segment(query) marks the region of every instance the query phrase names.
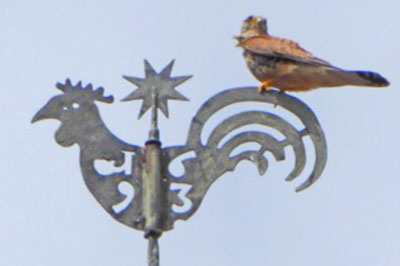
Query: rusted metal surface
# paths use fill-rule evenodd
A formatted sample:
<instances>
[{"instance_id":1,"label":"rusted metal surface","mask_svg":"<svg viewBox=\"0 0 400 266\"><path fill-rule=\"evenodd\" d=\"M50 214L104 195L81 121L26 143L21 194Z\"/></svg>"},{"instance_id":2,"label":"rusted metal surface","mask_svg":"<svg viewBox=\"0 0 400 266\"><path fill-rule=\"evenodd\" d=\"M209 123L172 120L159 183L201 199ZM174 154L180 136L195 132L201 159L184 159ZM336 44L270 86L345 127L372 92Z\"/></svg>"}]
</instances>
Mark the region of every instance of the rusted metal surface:
<instances>
[{"instance_id":1,"label":"rusted metal surface","mask_svg":"<svg viewBox=\"0 0 400 266\"><path fill-rule=\"evenodd\" d=\"M74 86L69 79L63 84L58 83L57 87L63 93L52 98L33 118L32 122L48 119L60 120L61 124L55 135L57 143L66 148L78 143L80 150L80 163L82 175L89 190L104 209L115 219L128 226L145 232L145 236L149 241L149 265L158 265L159 261L157 238L164 232L172 229L176 220L186 220L196 212L211 185L226 172L234 170L238 163L244 160L253 162L262 176L267 170L269 163L264 154L269 151L277 161L285 160L285 147L292 147L295 157L294 168L285 180L290 181L299 176L305 168L306 156L304 138L308 136L314 147L315 161L311 175L295 191L301 191L312 185L321 175L327 160L327 150L325 136L315 115L307 105L293 96L272 91L262 95L258 93L256 87L247 87L224 90L204 103L192 119L186 143L182 145L162 148L159 136L157 110L161 110L168 117L168 100L188 100L174 88L192 76L171 77L173 61L159 73L145 60L145 78L124 77L139 87L123 100L143 100L139 118L152 107L151 124L148 140L143 148L137 145L129 144L119 139L109 131L101 118L96 102L112 103L112 96L104 97L104 88L94 90L91 84L83 87L80 82ZM267 104L283 108L301 121L303 127L297 128L275 113L259 110L240 111L221 121L211 132L207 140L203 142L201 138L205 125L215 113L234 104L250 102ZM127 163L131 164L130 171L119 170L109 174L101 174L96 167L96 161L113 161L115 168ZM232 136L231 132L249 125L259 125L279 131L285 138L279 139L268 133L261 130L246 130ZM190 152L195 156L182 161L184 172L181 176L176 176L169 171L170 166L181 156ZM235 155L231 154L236 148L247 143L258 143L260 148L256 150L247 150ZM131 194L122 189L123 185L128 186Z\"/></svg>"}]
</instances>

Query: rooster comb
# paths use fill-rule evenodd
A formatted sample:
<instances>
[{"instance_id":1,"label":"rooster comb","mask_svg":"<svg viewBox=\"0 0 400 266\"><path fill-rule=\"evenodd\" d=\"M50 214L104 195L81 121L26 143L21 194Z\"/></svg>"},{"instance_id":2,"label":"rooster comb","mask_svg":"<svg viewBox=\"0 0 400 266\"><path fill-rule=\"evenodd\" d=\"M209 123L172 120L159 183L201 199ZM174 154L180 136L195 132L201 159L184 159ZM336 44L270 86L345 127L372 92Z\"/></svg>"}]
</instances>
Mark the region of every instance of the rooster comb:
<instances>
[{"instance_id":1,"label":"rooster comb","mask_svg":"<svg viewBox=\"0 0 400 266\"><path fill-rule=\"evenodd\" d=\"M94 90L92 84L90 83L83 87L81 81L79 81L76 85L72 85L71 80L67 78L65 84L59 83L56 84L56 87L60 90L66 95L73 94L78 92L90 98L91 99L107 103L112 103L114 99L113 96L104 96L104 88L102 87L98 87L98 88Z\"/></svg>"}]
</instances>

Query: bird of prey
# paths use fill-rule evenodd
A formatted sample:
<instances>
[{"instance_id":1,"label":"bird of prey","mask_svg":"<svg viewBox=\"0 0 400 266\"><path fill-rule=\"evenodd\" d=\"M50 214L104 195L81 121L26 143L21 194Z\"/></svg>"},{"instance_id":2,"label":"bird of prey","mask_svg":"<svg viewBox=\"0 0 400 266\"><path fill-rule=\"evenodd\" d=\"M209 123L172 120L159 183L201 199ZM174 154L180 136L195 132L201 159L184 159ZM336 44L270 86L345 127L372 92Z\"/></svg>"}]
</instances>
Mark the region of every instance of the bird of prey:
<instances>
[{"instance_id":1,"label":"bird of prey","mask_svg":"<svg viewBox=\"0 0 400 266\"><path fill-rule=\"evenodd\" d=\"M349 85L358 86L385 87L389 85L388 81L378 73L367 71L349 71L333 66L328 62L313 56L312 54L301 47L296 42L286 39L274 37L268 34L266 18L258 16L249 16L243 23L240 36L235 37L238 41L238 47L244 48L244 57L248 67L254 76L262 83L259 89L260 93L267 91L272 87L276 88L283 92L288 91L296 92L309 90L322 87L333 87Z\"/></svg>"}]
</instances>

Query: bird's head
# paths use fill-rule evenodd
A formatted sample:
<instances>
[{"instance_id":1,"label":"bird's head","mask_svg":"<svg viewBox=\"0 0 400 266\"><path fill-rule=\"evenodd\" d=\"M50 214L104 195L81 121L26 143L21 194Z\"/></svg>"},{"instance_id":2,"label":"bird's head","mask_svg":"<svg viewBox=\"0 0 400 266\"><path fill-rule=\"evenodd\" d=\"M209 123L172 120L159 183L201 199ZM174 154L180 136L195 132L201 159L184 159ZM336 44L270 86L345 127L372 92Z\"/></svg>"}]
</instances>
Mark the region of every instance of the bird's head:
<instances>
[{"instance_id":1,"label":"bird's head","mask_svg":"<svg viewBox=\"0 0 400 266\"><path fill-rule=\"evenodd\" d=\"M242 25L241 31L241 35L245 35L246 33L261 34L268 34L267 27L267 22L266 18L259 16L249 16L249 17L245 19Z\"/></svg>"},{"instance_id":2,"label":"bird's head","mask_svg":"<svg viewBox=\"0 0 400 266\"><path fill-rule=\"evenodd\" d=\"M59 144L63 146L70 146L76 141L75 137L75 133L78 132L78 128L85 128L95 124L99 117L99 113L94 101L99 101L107 103L110 103L114 100L112 96L104 97L104 88L99 88L94 91L91 83L85 87L82 87L81 82L74 86L68 78L65 84L57 83L56 87L64 93L53 97L36 113L31 122L32 123L46 119L55 119L61 121L61 127L57 130L56 139Z\"/></svg>"},{"instance_id":3,"label":"bird's head","mask_svg":"<svg viewBox=\"0 0 400 266\"><path fill-rule=\"evenodd\" d=\"M245 19L242 25L241 32L242 33L238 36L234 36L234 37L238 42L237 47L241 47L242 43L249 38L268 34L267 27L267 22L266 18L259 16L249 16L249 17Z\"/></svg>"}]
</instances>

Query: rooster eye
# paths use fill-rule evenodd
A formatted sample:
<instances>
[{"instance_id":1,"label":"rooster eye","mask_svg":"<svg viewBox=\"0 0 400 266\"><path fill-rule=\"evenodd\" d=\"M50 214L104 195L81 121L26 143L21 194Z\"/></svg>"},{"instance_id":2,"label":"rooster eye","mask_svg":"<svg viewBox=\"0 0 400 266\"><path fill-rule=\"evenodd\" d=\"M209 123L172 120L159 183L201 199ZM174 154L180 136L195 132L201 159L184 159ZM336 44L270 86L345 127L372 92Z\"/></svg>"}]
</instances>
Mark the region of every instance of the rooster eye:
<instances>
[{"instance_id":1,"label":"rooster eye","mask_svg":"<svg viewBox=\"0 0 400 266\"><path fill-rule=\"evenodd\" d=\"M75 102L72 104L72 108L75 110L79 108L79 104Z\"/></svg>"}]
</instances>

